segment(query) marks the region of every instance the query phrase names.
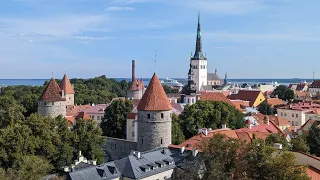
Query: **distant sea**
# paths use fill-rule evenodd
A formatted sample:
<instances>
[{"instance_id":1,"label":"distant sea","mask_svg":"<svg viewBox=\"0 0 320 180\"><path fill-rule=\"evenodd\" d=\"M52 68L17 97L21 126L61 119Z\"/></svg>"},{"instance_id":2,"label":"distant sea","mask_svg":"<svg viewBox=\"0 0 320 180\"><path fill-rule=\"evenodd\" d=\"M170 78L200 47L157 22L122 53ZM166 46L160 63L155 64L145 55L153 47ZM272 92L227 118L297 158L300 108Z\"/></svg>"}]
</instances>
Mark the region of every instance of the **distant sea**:
<instances>
[{"instance_id":1,"label":"distant sea","mask_svg":"<svg viewBox=\"0 0 320 180\"><path fill-rule=\"evenodd\" d=\"M230 83L237 83L241 84L245 83L252 84L263 84L261 83L269 84L277 82L279 84L287 85L293 83L298 83L306 81L307 82L312 82L312 79L302 79L294 78L292 79L228 79L229 84ZM50 80L48 79L0 79L0 86L7 86L24 85L37 86L41 86L43 85L45 81ZM172 78L184 84L188 83L187 82L187 79L177 78ZM132 79L130 78L112 78L118 81L124 80L129 81ZM143 78L144 83L146 86L149 82L151 78Z\"/></svg>"}]
</instances>

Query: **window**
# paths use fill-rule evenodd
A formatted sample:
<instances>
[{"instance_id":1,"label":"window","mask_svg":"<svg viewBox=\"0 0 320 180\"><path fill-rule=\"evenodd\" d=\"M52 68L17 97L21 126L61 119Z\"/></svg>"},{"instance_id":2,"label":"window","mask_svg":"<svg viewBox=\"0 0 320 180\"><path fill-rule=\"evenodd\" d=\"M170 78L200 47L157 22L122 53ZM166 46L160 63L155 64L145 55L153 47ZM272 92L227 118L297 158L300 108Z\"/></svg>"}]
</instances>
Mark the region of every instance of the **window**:
<instances>
[{"instance_id":1,"label":"window","mask_svg":"<svg viewBox=\"0 0 320 180\"><path fill-rule=\"evenodd\" d=\"M287 116L286 112L284 115Z\"/></svg>"},{"instance_id":2,"label":"window","mask_svg":"<svg viewBox=\"0 0 320 180\"><path fill-rule=\"evenodd\" d=\"M150 117L150 114L147 114L148 119L150 119L151 115Z\"/></svg>"},{"instance_id":3,"label":"window","mask_svg":"<svg viewBox=\"0 0 320 180\"><path fill-rule=\"evenodd\" d=\"M143 139L142 137L141 144L143 144Z\"/></svg>"},{"instance_id":4,"label":"window","mask_svg":"<svg viewBox=\"0 0 320 180\"><path fill-rule=\"evenodd\" d=\"M283 116L283 112L281 112L281 116Z\"/></svg>"},{"instance_id":5,"label":"window","mask_svg":"<svg viewBox=\"0 0 320 180\"><path fill-rule=\"evenodd\" d=\"M97 116L97 120L101 120L101 116Z\"/></svg>"},{"instance_id":6,"label":"window","mask_svg":"<svg viewBox=\"0 0 320 180\"><path fill-rule=\"evenodd\" d=\"M135 122L133 120L132 125L133 128L135 123Z\"/></svg>"},{"instance_id":7,"label":"window","mask_svg":"<svg viewBox=\"0 0 320 180\"><path fill-rule=\"evenodd\" d=\"M292 126L294 126L294 121L292 121Z\"/></svg>"},{"instance_id":8,"label":"window","mask_svg":"<svg viewBox=\"0 0 320 180\"><path fill-rule=\"evenodd\" d=\"M134 137L134 131L132 131L132 137Z\"/></svg>"},{"instance_id":9,"label":"window","mask_svg":"<svg viewBox=\"0 0 320 180\"><path fill-rule=\"evenodd\" d=\"M294 113L292 113L292 117L294 117Z\"/></svg>"},{"instance_id":10,"label":"window","mask_svg":"<svg viewBox=\"0 0 320 180\"><path fill-rule=\"evenodd\" d=\"M167 176L164 176L164 180L168 179L167 178Z\"/></svg>"},{"instance_id":11,"label":"window","mask_svg":"<svg viewBox=\"0 0 320 180\"><path fill-rule=\"evenodd\" d=\"M164 118L164 114L162 112L161 114L161 118L163 119Z\"/></svg>"},{"instance_id":12,"label":"window","mask_svg":"<svg viewBox=\"0 0 320 180\"><path fill-rule=\"evenodd\" d=\"M298 118L298 114L296 114L296 118Z\"/></svg>"},{"instance_id":13,"label":"window","mask_svg":"<svg viewBox=\"0 0 320 180\"><path fill-rule=\"evenodd\" d=\"M161 137L161 144L163 144L163 139Z\"/></svg>"},{"instance_id":14,"label":"window","mask_svg":"<svg viewBox=\"0 0 320 180\"><path fill-rule=\"evenodd\" d=\"M45 101L44 103L45 107L47 104Z\"/></svg>"}]
</instances>

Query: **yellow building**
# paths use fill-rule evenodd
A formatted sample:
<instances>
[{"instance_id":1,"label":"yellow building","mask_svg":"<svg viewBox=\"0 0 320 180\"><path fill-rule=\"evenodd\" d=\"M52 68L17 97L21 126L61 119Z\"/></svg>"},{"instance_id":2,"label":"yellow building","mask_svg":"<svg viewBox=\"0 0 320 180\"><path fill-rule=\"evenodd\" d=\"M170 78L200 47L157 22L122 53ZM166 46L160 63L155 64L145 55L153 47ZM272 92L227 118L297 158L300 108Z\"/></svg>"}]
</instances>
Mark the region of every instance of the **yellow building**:
<instances>
[{"instance_id":1,"label":"yellow building","mask_svg":"<svg viewBox=\"0 0 320 180\"><path fill-rule=\"evenodd\" d=\"M251 102L249 104L250 107L255 107L259 106L262 102L266 100L266 99L261 91L253 90L239 90L238 94L233 94L229 96L229 99L234 100L240 100L247 101Z\"/></svg>"}]
</instances>

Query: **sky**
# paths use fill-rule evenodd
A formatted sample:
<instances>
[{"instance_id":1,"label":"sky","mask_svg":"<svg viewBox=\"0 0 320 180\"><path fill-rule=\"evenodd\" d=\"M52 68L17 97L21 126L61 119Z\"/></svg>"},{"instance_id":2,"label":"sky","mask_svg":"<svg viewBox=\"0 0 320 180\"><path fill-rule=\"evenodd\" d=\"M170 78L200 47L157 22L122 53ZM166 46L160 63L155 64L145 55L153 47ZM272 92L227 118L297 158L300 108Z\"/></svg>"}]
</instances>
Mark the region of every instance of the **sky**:
<instances>
[{"instance_id":1,"label":"sky","mask_svg":"<svg viewBox=\"0 0 320 180\"><path fill-rule=\"evenodd\" d=\"M315 69L315 78L320 78L320 19L320 0L171 0L0 0L0 79L15 78L51 78L52 74L56 78L61 78L65 72L72 78L86 78L104 75L108 77L131 77L131 60L136 59L136 77L150 78L155 71L161 77L187 77L191 52L194 52L195 46L198 10L201 12L201 22L203 50L208 59L208 71L213 73L216 67L222 79L227 71L229 78L311 78Z\"/></svg>"}]
</instances>

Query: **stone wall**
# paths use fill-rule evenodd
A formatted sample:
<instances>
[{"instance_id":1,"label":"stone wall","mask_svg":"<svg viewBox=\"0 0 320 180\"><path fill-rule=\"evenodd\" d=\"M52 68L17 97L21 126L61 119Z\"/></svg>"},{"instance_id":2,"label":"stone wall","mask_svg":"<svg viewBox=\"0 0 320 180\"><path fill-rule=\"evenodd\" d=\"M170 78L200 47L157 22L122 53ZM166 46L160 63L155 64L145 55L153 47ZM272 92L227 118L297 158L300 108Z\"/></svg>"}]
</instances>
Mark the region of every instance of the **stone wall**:
<instances>
[{"instance_id":1,"label":"stone wall","mask_svg":"<svg viewBox=\"0 0 320 180\"><path fill-rule=\"evenodd\" d=\"M138 111L138 151L142 152L161 147L168 147L169 144L171 144L171 132L172 112L171 110L169 111Z\"/></svg>"},{"instance_id":2,"label":"stone wall","mask_svg":"<svg viewBox=\"0 0 320 180\"><path fill-rule=\"evenodd\" d=\"M134 91L128 90L127 93L127 98L130 99L141 99L143 94L143 90Z\"/></svg>"},{"instance_id":3,"label":"stone wall","mask_svg":"<svg viewBox=\"0 0 320 180\"><path fill-rule=\"evenodd\" d=\"M66 94L65 97L67 102L65 103L68 105L74 105L74 94Z\"/></svg>"},{"instance_id":4,"label":"stone wall","mask_svg":"<svg viewBox=\"0 0 320 180\"><path fill-rule=\"evenodd\" d=\"M104 146L103 146L105 154L105 162L110 161L116 160L120 159L129 155L132 150L135 151L137 150L137 143L132 141L121 139L109 137L106 137L106 142Z\"/></svg>"},{"instance_id":5,"label":"stone wall","mask_svg":"<svg viewBox=\"0 0 320 180\"><path fill-rule=\"evenodd\" d=\"M47 102L41 101L38 104L38 110L39 114L43 115L44 116L57 117L58 115L62 115L64 118L66 115L66 101L51 102Z\"/></svg>"}]
</instances>

